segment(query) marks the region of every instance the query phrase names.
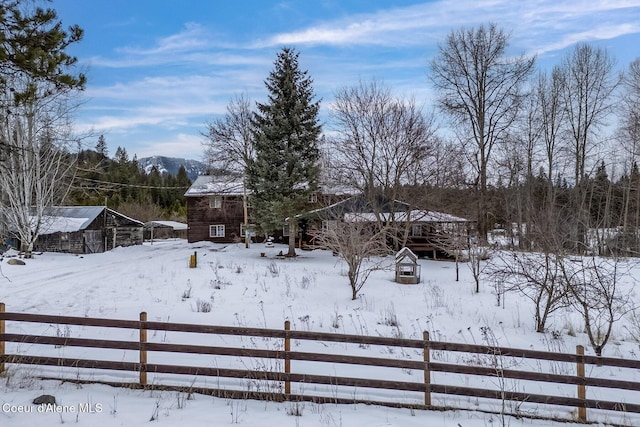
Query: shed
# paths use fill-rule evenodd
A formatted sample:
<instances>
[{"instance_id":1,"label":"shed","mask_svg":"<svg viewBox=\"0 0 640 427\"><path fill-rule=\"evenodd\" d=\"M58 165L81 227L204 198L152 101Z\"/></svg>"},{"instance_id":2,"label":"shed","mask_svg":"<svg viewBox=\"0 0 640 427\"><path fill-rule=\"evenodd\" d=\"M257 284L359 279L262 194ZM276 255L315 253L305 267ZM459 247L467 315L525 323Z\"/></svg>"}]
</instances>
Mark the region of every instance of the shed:
<instances>
[{"instance_id":1,"label":"shed","mask_svg":"<svg viewBox=\"0 0 640 427\"><path fill-rule=\"evenodd\" d=\"M174 221L155 220L144 223L144 236L145 240L176 238L181 238L186 239L187 235L188 225L180 222Z\"/></svg>"},{"instance_id":2,"label":"shed","mask_svg":"<svg viewBox=\"0 0 640 427\"><path fill-rule=\"evenodd\" d=\"M34 246L34 250L41 251L79 253L77 254L103 252L119 246L127 246L143 244L143 223L139 221L128 217L105 206L58 206L46 208L42 217L39 236Z\"/></svg>"},{"instance_id":3,"label":"shed","mask_svg":"<svg viewBox=\"0 0 640 427\"><path fill-rule=\"evenodd\" d=\"M397 253L395 258L396 264L396 276L395 281L404 284L416 284L420 282L421 267L418 263L418 258L408 247L404 247Z\"/></svg>"}]
</instances>

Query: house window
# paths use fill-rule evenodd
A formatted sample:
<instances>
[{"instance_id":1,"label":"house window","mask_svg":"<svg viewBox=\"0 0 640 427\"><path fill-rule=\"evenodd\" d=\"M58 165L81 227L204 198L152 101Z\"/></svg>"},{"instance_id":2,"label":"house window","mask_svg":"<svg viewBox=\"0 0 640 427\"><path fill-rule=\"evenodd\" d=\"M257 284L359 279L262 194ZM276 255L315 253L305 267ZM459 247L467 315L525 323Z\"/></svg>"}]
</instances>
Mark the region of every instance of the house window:
<instances>
[{"instance_id":1,"label":"house window","mask_svg":"<svg viewBox=\"0 0 640 427\"><path fill-rule=\"evenodd\" d=\"M225 225L210 225L210 237L225 237Z\"/></svg>"},{"instance_id":2,"label":"house window","mask_svg":"<svg viewBox=\"0 0 640 427\"><path fill-rule=\"evenodd\" d=\"M317 203L318 201L318 197L317 193L311 193L310 195L309 193L308 202L311 203Z\"/></svg>"},{"instance_id":3,"label":"house window","mask_svg":"<svg viewBox=\"0 0 640 427\"><path fill-rule=\"evenodd\" d=\"M222 196L210 196L209 199L209 207L213 209L220 209L222 206Z\"/></svg>"},{"instance_id":4,"label":"house window","mask_svg":"<svg viewBox=\"0 0 640 427\"><path fill-rule=\"evenodd\" d=\"M289 224L285 224L283 227L283 237L288 237L290 234L290 229Z\"/></svg>"},{"instance_id":5,"label":"house window","mask_svg":"<svg viewBox=\"0 0 640 427\"><path fill-rule=\"evenodd\" d=\"M421 236L423 235L422 228L422 224L412 224L411 229L411 236Z\"/></svg>"}]
</instances>

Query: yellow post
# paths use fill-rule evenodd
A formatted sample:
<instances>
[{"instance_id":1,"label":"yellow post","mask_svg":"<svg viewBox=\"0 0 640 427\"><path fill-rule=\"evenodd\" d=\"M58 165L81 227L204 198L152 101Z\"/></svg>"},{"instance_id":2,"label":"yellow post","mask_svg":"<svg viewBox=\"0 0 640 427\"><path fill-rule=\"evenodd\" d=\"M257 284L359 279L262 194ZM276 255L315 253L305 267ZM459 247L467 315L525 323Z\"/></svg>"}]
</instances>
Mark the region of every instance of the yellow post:
<instances>
[{"instance_id":1,"label":"yellow post","mask_svg":"<svg viewBox=\"0 0 640 427\"><path fill-rule=\"evenodd\" d=\"M578 357L577 364L577 377L583 379L584 379L585 375L585 368L583 359L580 357ZM583 423L587 421L587 412L585 406L582 405L577 408L578 410L578 421ZM586 400L586 387L584 383L578 384L577 389L578 399ZM576 352L578 356L584 356L584 347L580 345L577 345Z\"/></svg>"},{"instance_id":2,"label":"yellow post","mask_svg":"<svg viewBox=\"0 0 640 427\"><path fill-rule=\"evenodd\" d=\"M285 353L284 364L284 368L285 374L291 374L291 367L290 363L289 353L291 349L289 336L288 331L290 331L290 321L286 320L284 326L285 332L284 349ZM288 396L291 394L291 385L288 377L285 381L285 395Z\"/></svg>"},{"instance_id":3,"label":"yellow post","mask_svg":"<svg viewBox=\"0 0 640 427\"><path fill-rule=\"evenodd\" d=\"M190 268L196 268L197 266L197 251L190 256L189 265Z\"/></svg>"},{"instance_id":4,"label":"yellow post","mask_svg":"<svg viewBox=\"0 0 640 427\"><path fill-rule=\"evenodd\" d=\"M423 335L424 347L423 351L424 365L424 382L427 387L425 391L424 398L424 402L425 406L431 406L430 382L430 370L429 366L430 360L429 343L428 345L430 339L428 331L423 331Z\"/></svg>"},{"instance_id":5,"label":"yellow post","mask_svg":"<svg viewBox=\"0 0 640 427\"><path fill-rule=\"evenodd\" d=\"M4 340L0 340L0 357L4 357L5 355L5 344ZM0 334L5 334L6 332L5 325L5 321L4 319L0 319ZM5 365L4 361L0 361L0 373L3 373L5 369ZM5 313L5 305L4 303L0 303L0 313Z\"/></svg>"},{"instance_id":6,"label":"yellow post","mask_svg":"<svg viewBox=\"0 0 640 427\"><path fill-rule=\"evenodd\" d=\"M147 321L147 312L140 312L140 339L139 360L140 364L139 381L141 386L147 386L147 374L146 370L147 358L147 353L145 344L147 343L147 330L145 324L143 323Z\"/></svg>"}]
</instances>

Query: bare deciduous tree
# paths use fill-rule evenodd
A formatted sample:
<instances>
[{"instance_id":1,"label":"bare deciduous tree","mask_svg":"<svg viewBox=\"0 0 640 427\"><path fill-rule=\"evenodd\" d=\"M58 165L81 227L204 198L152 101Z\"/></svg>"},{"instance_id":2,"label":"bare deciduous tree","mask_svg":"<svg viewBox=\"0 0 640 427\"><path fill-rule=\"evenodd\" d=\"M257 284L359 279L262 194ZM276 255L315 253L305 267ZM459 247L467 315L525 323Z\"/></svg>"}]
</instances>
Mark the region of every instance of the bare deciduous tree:
<instances>
[{"instance_id":1,"label":"bare deciduous tree","mask_svg":"<svg viewBox=\"0 0 640 427\"><path fill-rule=\"evenodd\" d=\"M559 69L562 81L562 103L565 110L565 121L568 127L567 150L572 156L573 160L575 190L573 201L574 218L573 233L574 248L582 253L586 249L585 234L590 227L585 188L584 184L587 172L587 159L599 144L596 138L596 133L605 120L612 112L612 94L618 84L619 80L613 73L614 62L605 48L597 48L585 43L577 45L564 59Z\"/></svg>"},{"instance_id":2,"label":"bare deciduous tree","mask_svg":"<svg viewBox=\"0 0 640 427\"><path fill-rule=\"evenodd\" d=\"M467 256L468 266L471 271L474 280L476 293L480 293L480 284L487 264L485 262L491 258L491 252L488 247L479 244L479 242L475 242L468 238L467 243Z\"/></svg>"},{"instance_id":3,"label":"bare deciduous tree","mask_svg":"<svg viewBox=\"0 0 640 427\"><path fill-rule=\"evenodd\" d=\"M461 29L450 33L443 44L439 46L438 54L431 64L431 79L439 93L439 101L442 110L450 115L462 141L470 150L469 157L477 175L475 185L478 192L478 230L481 237L486 239L488 229L487 206L487 189L488 169L494 147L504 138L507 131L516 118L522 98L520 88L533 68L535 58L508 56L506 52L509 36L495 25L491 25L468 29Z\"/></svg>"},{"instance_id":4,"label":"bare deciduous tree","mask_svg":"<svg viewBox=\"0 0 640 427\"><path fill-rule=\"evenodd\" d=\"M553 217L557 196L553 181L556 176L556 170L561 170L561 159L559 147L564 111L561 100L562 81L557 67L550 74L540 71L532 82L532 89L528 95L516 124L513 143L506 151L513 154L506 156L514 159L509 163L511 191L511 199L505 200L507 204L515 205L515 217L519 236L518 243L521 249L532 249L538 242L534 241L539 231L534 227L544 215L549 218Z\"/></svg>"},{"instance_id":5,"label":"bare deciduous tree","mask_svg":"<svg viewBox=\"0 0 640 427\"><path fill-rule=\"evenodd\" d=\"M536 95L539 100L539 110L543 151L543 163L546 168L546 175L549 188L553 186L552 182L556 175L556 169L559 163L560 136L565 118L566 112L563 105L562 95L563 83L562 73L558 67L554 67L549 76L545 73L540 73L538 79L535 91ZM548 203L553 203L551 198Z\"/></svg>"},{"instance_id":6,"label":"bare deciduous tree","mask_svg":"<svg viewBox=\"0 0 640 427\"><path fill-rule=\"evenodd\" d=\"M234 97L227 106L225 115L206 124L207 131L202 133L206 140L203 144L206 160L210 167L243 175L250 160L254 158L252 138L252 123L251 119L253 114L248 96L242 93Z\"/></svg>"},{"instance_id":7,"label":"bare deciduous tree","mask_svg":"<svg viewBox=\"0 0 640 427\"><path fill-rule=\"evenodd\" d=\"M534 316L536 332L544 333L548 318L554 312L567 306L566 289L561 278L559 260L562 260L559 255L548 251L540 253L530 252L498 252L491 261L486 273L492 280L502 283L505 291L517 292L534 303Z\"/></svg>"},{"instance_id":8,"label":"bare deciduous tree","mask_svg":"<svg viewBox=\"0 0 640 427\"><path fill-rule=\"evenodd\" d=\"M390 90L376 81L366 83L361 81L358 86L341 89L337 92L332 110L332 123L336 134L330 140L331 147L335 152L335 170L339 172L343 182L363 192L374 211L379 229L383 229L386 222L396 222L398 212L393 212L394 204L386 203L398 199L404 185L424 182L425 167L431 146L435 141L436 129L433 116L424 114L413 100L401 100L393 97ZM385 208L390 208L390 212L382 212L381 200ZM405 242L399 241L396 246L403 246ZM406 216L404 208L402 215Z\"/></svg>"},{"instance_id":9,"label":"bare deciduous tree","mask_svg":"<svg viewBox=\"0 0 640 427\"><path fill-rule=\"evenodd\" d=\"M620 80L614 75L614 61L605 48L597 48L585 43L577 45L564 59L559 69L563 84L562 93L562 101L565 109L571 144L569 148L574 160L574 177L576 185L584 179L586 171L586 163L588 155L596 146L595 133L603 123L604 119L612 113L611 103L613 102L612 95Z\"/></svg>"},{"instance_id":10,"label":"bare deciduous tree","mask_svg":"<svg viewBox=\"0 0 640 427\"><path fill-rule=\"evenodd\" d=\"M70 137L69 110L66 100L60 98L47 100L39 98L27 104L15 105L12 111L4 116L0 128L0 139L4 148L0 164L0 185L3 200L0 200L0 216L5 222L8 228L19 236L22 250L29 258L43 226L44 209L61 202L69 191L73 176L73 158L69 152Z\"/></svg>"},{"instance_id":11,"label":"bare deciduous tree","mask_svg":"<svg viewBox=\"0 0 640 427\"><path fill-rule=\"evenodd\" d=\"M600 258L593 256L574 260L565 257L559 265L562 279L567 289L567 296L571 305L580 313L585 324L585 329L592 347L597 356L601 356L604 348L610 339L614 323L633 309L630 298L631 294L622 287L622 278L630 274L629 264L619 257Z\"/></svg>"},{"instance_id":12,"label":"bare deciduous tree","mask_svg":"<svg viewBox=\"0 0 640 427\"><path fill-rule=\"evenodd\" d=\"M460 262L466 259L464 253L469 247L469 233L470 231L467 224L461 223L454 223L450 229L430 236L432 243L438 248L454 258L455 264L455 271L456 277L455 282L459 281L460 276L459 271Z\"/></svg>"},{"instance_id":13,"label":"bare deciduous tree","mask_svg":"<svg viewBox=\"0 0 640 427\"><path fill-rule=\"evenodd\" d=\"M320 232L315 240L319 246L332 251L347 264L347 274L351 290L352 301L356 299L359 292L365 284L368 278L372 272L381 268L383 261L372 258L389 254L386 239L386 230L377 230L370 222L357 220L348 222L338 221L334 222L332 226Z\"/></svg>"},{"instance_id":14,"label":"bare deciduous tree","mask_svg":"<svg viewBox=\"0 0 640 427\"><path fill-rule=\"evenodd\" d=\"M640 154L640 101L640 58L631 63L622 83L623 91L622 99L620 127L618 131L619 145L626 154L628 162L625 166L627 176L623 190L623 234L626 238L630 251L636 254L640 253L639 237L637 231L640 224L640 193L638 185L638 161Z\"/></svg>"}]
</instances>

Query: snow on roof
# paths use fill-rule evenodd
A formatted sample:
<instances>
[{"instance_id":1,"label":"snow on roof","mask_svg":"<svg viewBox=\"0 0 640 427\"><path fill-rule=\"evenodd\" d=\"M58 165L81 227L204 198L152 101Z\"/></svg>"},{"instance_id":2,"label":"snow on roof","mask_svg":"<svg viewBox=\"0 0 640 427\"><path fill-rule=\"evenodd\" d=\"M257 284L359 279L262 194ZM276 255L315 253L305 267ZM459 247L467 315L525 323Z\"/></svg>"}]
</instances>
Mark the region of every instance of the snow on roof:
<instances>
[{"instance_id":1,"label":"snow on roof","mask_svg":"<svg viewBox=\"0 0 640 427\"><path fill-rule=\"evenodd\" d=\"M40 234L50 234L58 232L73 232L83 230L87 227L106 209L108 213L117 215L122 218L142 226L144 223L117 212L104 206L54 206L45 208L41 219ZM36 218L32 215L30 219L32 226L35 230Z\"/></svg>"},{"instance_id":2,"label":"snow on roof","mask_svg":"<svg viewBox=\"0 0 640 427\"><path fill-rule=\"evenodd\" d=\"M162 226L169 227L176 231L179 230L185 230L189 229L187 224L175 221L153 220L155 221L150 221L146 223L145 222L145 227L158 226Z\"/></svg>"},{"instance_id":3,"label":"snow on roof","mask_svg":"<svg viewBox=\"0 0 640 427\"><path fill-rule=\"evenodd\" d=\"M72 232L85 229L105 208L104 206L54 206L52 207L46 207L43 211L40 228L40 234L50 234L58 232ZM31 221L34 229L36 221L34 216Z\"/></svg>"},{"instance_id":4,"label":"snow on roof","mask_svg":"<svg viewBox=\"0 0 640 427\"><path fill-rule=\"evenodd\" d=\"M244 184L242 180L235 177L206 175L202 175L197 177L185 194L186 197L193 197L216 194L233 195L243 195Z\"/></svg>"},{"instance_id":5,"label":"snow on roof","mask_svg":"<svg viewBox=\"0 0 640 427\"><path fill-rule=\"evenodd\" d=\"M43 211L43 216L47 216L56 217L56 216L68 218L84 218L91 221L100 215L106 207L104 206L52 206L50 207L46 207ZM85 226L88 226L88 222Z\"/></svg>"},{"instance_id":6,"label":"snow on roof","mask_svg":"<svg viewBox=\"0 0 640 427\"><path fill-rule=\"evenodd\" d=\"M43 216L39 234L52 234L58 232L74 232L83 229L91 222L91 218L75 218L56 216Z\"/></svg>"},{"instance_id":7,"label":"snow on roof","mask_svg":"<svg viewBox=\"0 0 640 427\"><path fill-rule=\"evenodd\" d=\"M343 196L353 196L361 193L363 191L357 187L352 185L334 182L319 182L319 191L324 194L328 195Z\"/></svg>"},{"instance_id":8,"label":"snow on roof","mask_svg":"<svg viewBox=\"0 0 640 427\"><path fill-rule=\"evenodd\" d=\"M450 214L441 212L429 211L417 210L413 210L411 215L414 221L425 222L444 222L448 223L461 222L470 222L470 220Z\"/></svg>"},{"instance_id":9,"label":"snow on roof","mask_svg":"<svg viewBox=\"0 0 640 427\"><path fill-rule=\"evenodd\" d=\"M377 215L373 212L347 213L344 216L344 221L348 222L365 221L374 222L379 218L383 221L388 221L393 218L395 221L404 222L427 222L431 223L438 222L445 223L468 222L470 220L445 213L420 210L411 210L409 213L405 212L396 212L392 214L388 212L384 212Z\"/></svg>"},{"instance_id":10,"label":"snow on roof","mask_svg":"<svg viewBox=\"0 0 640 427\"><path fill-rule=\"evenodd\" d=\"M418 258L415 253L408 248L407 247L403 247L396 253L395 258L396 262L397 262L402 259L407 257L413 261L417 261Z\"/></svg>"}]
</instances>

